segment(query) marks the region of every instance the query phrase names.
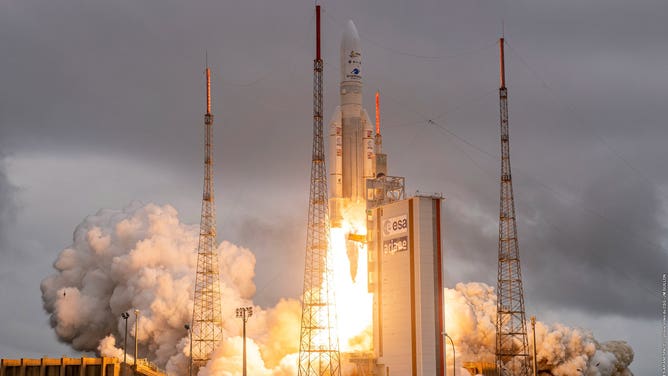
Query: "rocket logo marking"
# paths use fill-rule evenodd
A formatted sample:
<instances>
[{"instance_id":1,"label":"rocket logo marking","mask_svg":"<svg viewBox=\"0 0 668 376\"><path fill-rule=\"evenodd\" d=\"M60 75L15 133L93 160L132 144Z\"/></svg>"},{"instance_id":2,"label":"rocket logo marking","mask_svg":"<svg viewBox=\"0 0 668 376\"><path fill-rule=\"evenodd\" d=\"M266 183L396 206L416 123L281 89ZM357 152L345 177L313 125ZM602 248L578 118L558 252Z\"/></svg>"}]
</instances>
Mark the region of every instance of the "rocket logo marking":
<instances>
[{"instance_id":1,"label":"rocket logo marking","mask_svg":"<svg viewBox=\"0 0 668 376\"><path fill-rule=\"evenodd\" d=\"M389 220L385 222L384 227L384 233L387 237L392 230L391 224Z\"/></svg>"},{"instance_id":2,"label":"rocket logo marking","mask_svg":"<svg viewBox=\"0 0 668 376\"><path fill-rule=\"evenodd\" d=\"M408 228L408 221L406 215L402 215L390 218L385 220L383 224L383 231L385 237L400 234L407 232Z\"/></svg>"},{"instance_id":3,"label":"rocket logo marking","mask_svg":"<svg viewBox=\"0 0 668 376\"><path fill-rule=\"evenodd\" d=\"M351 73L357 75L359 75L360 71L359 68L354 68Z\"/></svg>"},{"instance_id":4,"label":"rocket logo marking","mask_svg":"<svg viewBox=\"0 0 668 376\"><path fill-rule=\"evenodd\" d=\"M383 242L383 254L388 255L393 255L399 252L408 251L408 236L404 236L399 238L387 240Z\"/></svg>"}]
</instances>

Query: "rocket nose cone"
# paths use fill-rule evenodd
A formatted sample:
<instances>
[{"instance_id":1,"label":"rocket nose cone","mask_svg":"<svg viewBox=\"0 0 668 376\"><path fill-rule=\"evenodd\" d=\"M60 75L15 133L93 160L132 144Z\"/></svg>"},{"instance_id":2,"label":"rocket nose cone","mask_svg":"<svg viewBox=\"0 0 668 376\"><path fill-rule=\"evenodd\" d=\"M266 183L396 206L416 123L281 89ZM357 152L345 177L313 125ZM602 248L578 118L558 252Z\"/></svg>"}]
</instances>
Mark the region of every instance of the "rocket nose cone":
<instances>
[{"instance_id":1,"label":"rocket nose cone","mask_svg":"<svg viewBox=\"0 0 668 376\"><path fill-rule=\"evenodd\" d=\"M362 81L361 71L362 53L360 45L361 44L357 30L352 20L348 22L348 23L343 34L341 45L341 81Z\"/></svg>"},{"instance_id":2,"label":"rocket nose cone","mask_svg":"<svg viewBox=\"0 0 668 376\"><path fill-rule=\"evenodd\" d=\"M359 37L357 29L353 21L349 20L343 34L342 41L342 49L347 50L357 50L359 47Z\"/></svg>"}]
</instances>

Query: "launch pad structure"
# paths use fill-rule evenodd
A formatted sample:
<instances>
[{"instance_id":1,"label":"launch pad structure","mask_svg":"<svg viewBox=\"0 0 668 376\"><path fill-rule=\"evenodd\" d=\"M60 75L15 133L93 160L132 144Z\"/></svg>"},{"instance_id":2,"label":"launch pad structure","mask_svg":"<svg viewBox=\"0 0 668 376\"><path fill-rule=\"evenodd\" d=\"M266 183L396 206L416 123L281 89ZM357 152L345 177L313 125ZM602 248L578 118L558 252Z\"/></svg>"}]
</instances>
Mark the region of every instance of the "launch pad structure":
<instances>
[{"instance_id":1,"label":"launch pad structure","mask_svg":"<svg viewBox=\"0 0 668 376\"><path fill-rule=\"evenodd\" d=\"M216 251L216 217L214 193L213 168L213 115L211 109L211 71L207 65L205 72L206 82L206 112L204 116L205 134L204 181L198 251L192 323L191 361L195 372L210 359L211 354L222 341L222 322L219 268L218 255Z\"/></svg>"},{"instance_id":2,"label":"launch pad structure","mask_svg":"<svg viewBox=\"0 0 668 376\"><path fill-rule=\"evenodd\" d=\"M498 375L529 376L530 371L524 300L514 200L510 159L509 131L507 89L505 84L504 39L500 37L500 87L499 91L500 105L501 174L500 179L500 204L498 250L497 301L496 334L496 366Z\"/></svg>"},{"instance_id":3,"label":"launch pad structure","mask_svg":"<svg viewBox=\"0 0 668 376\"><path fill-rule=\"evenodd\" d=\"M443 299L442 278L441 217L442 195L432 196L415 196L368 208L367 236L368 240L369 290L373 295L373 347L376 358L375 375L444 376Z\"/></svg>"},{"instance_id":4,"label":"launch pad structure","mask_svg":"<svg viewBox=\"0 0 668 376\"><path fill-rule=\"evenodd\" d=\"M73 358L69 357L55 358L42 357L38 359L23 358L19 359L0 359L0 376L55 376L68 375L105 376L168 376L164 372L160 370L146 359L138 359L137 364L133 365L124 364L120 359L113 357L87 357Z\"/></svg>"},{"instance_id":5,"label":"launch pad structure","mask_svg":"<svg viewBox=\"0 0 668 376\"><path fill-rule=\"evenodd\" d=\"M316 55L314 61L313 90L313 141L307 235L307 242L305 262L298 370L298 376L341 376L339 345L336 322L336 311L333 286L331 285L332 273L328 259L330 225L329 221L326 164L324 146L322 88L323 61L321 57L320 32L320 6L316 5Z\"/></svg>"}]
</instances>

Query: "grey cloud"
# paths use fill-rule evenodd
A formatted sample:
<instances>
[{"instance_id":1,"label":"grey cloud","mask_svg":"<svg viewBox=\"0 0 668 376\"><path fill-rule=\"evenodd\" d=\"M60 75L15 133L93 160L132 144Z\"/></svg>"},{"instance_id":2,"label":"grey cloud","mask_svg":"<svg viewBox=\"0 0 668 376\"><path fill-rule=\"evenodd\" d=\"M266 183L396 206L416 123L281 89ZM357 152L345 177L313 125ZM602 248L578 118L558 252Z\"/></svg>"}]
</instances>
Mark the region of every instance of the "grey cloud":
<instances>
[{"instance_id":1,"label":"grey cloud","mask_svg":"<svg viewBox=\"0 0 668 376\"><path fill-rule=\"evenodd\" d=\"M7 238L9 234L10 227L14 225L18 208L18 197L17 199L18 188L10 180L7 174L5 160L4 156L0 155L0 253L5 254L9 253Z\"/></svg>"},{"instance_id":2,"label":"grey cloud","mask_svg":"<svg viewBox=\"0 0 668 376\"><path fill-rule=\"evenodd\" d=\"M526 232L535 234L530 244L535 248L529 252L536 252L533 263L535 283L534 289L551 306L566 306L599 314L618 314L633 317L656 318L655 303L660 275L668 265L668 253L663 246L666 240L666 224L661 222L666 212L656 188L646 186L636 180L620 177L617 170L606 172L592 182L584 195L577 201L556 206L553 201L541 214L541 231L535 225Z\"/></svg>"},{"instance_id":3,"label":"grey cloud","mask_svg":"<svg viewBox=\"0 0 668 376\"><path fill-rule=\"evenodd\" d=\"M273 305L281 298L287 296L298 296L301 292L303 280L303 272L294 265L303 265L306 240L305 222L300 217L299 213L289 213L295 216L284 217L286 216L270 217L250 214L236 218L228 224L228 228L223 227L223 236L236 244L249 248L255 253L257 260L256 264L257 286L256 301L260 304L266 306Z\"/></svg>"}]
</instances>

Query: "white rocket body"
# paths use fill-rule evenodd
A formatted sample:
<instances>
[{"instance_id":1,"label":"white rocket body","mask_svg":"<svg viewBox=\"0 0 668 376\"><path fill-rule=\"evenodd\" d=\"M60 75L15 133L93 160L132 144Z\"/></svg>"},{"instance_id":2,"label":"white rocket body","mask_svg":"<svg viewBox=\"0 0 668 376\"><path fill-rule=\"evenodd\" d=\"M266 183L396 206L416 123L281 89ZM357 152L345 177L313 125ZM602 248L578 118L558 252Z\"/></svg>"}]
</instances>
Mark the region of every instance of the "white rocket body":
<instances>
[{"instance_id":1,"label":"white rocket body","mask_svg":"<svg viewBox=\"0 0 668 376\"><path fill-rule=\"evenodd\" d=\"M345 201L358 202L366 199L366 180L374 177L373 167L374 153L373 127L366 110L362 109L362 54L359 37L354 23L349 21L341 41L341 60L340 105L336 110L330 124L330 138L329 142L330 154L330 211L333 225L337 224L340 220Z\"/></svg>"}]
</instances>

